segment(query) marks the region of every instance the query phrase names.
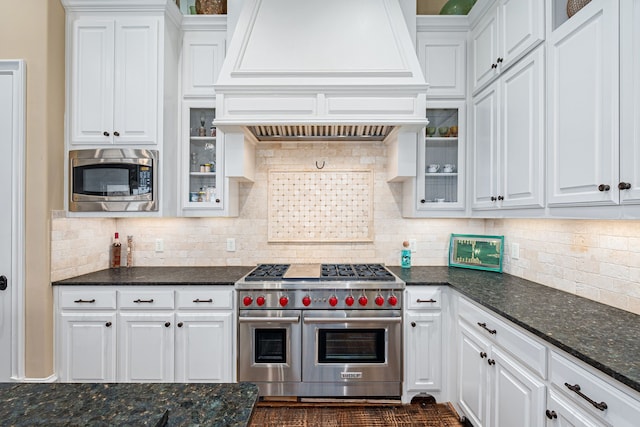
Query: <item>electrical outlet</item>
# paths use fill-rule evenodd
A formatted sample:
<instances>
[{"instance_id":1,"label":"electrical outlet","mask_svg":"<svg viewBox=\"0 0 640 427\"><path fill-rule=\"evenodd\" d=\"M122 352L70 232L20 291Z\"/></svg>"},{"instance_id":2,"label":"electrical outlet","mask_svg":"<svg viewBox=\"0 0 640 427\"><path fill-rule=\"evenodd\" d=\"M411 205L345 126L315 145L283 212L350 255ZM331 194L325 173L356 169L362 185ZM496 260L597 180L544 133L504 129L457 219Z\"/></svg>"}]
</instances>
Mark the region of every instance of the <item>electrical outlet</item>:
<instances>
[{"instance_id":1,"label":"electrical outlet","mask_svg":"<svg viewBox=\"0 0 640 427\"><path fill-rule=\"evenodd\" d=\"M515 260L519 259L520 255L520 248L519 243L511 243L511 258Z\"/></svg>"},{"instance_id":2,"label":"electrical outlet","mask_svg":"<svg viewBox=\"0 0 640 427\"><path fill-rule=\"evenodd\" d=\"M235 238L227 238L226 243L226 251L231 252L235 252L236 250L236 243Z\"/></svg>"},{"instance_id":3,"label":"electrical outlet","mask_svg":"<svg viewBox=\"0 0 640 427\"><path fill-rule=\"evenodd\" d=\"M409 239L409 247L412 253L418 252L417 251L417 243L416 239Z\"/></svg>"},{"instance_id":4,"label":"electrical outlet","mask_svg":"<svg viewBox=\"0 0 640 427\"><path fill-rule=\"evenodd\" d=\"M156 253L160 253L164 251L164 243L163 239L159 238L155 240L155 251Z\"/></svg>"}]
</instances>

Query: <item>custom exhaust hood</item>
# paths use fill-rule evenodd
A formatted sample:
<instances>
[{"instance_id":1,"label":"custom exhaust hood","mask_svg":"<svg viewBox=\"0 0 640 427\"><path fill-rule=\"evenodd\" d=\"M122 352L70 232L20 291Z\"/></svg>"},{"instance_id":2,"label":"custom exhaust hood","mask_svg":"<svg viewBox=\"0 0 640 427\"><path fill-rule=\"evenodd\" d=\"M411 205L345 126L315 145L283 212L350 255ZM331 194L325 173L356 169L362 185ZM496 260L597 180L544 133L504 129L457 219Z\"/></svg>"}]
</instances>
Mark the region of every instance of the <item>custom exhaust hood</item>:
<instances>
[{"instance_id":1,"label":"custom exhaust hood","mask_svg":"<svg viewBox=\"0 0 640 427\"><path fill-rule=\"evenodd\" d=\"M254 141L381 141L399 133L417 133L428 123L425 116L427 86L398 0L246 0L238 21L216 84L216 126L227 134L242 134Z\"/></svg>"}]
</instances>

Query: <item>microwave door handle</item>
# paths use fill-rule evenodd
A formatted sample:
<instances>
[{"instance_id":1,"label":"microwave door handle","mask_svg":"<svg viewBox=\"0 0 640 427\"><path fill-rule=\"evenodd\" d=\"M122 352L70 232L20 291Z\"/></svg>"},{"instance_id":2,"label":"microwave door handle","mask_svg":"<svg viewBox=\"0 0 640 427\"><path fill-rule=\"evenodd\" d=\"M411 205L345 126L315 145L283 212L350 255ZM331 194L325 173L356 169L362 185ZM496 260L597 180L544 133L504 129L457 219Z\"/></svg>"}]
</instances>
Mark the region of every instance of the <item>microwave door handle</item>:
<instances>
[{"instance_id":1,"label":"microwave door handle","mask_svg":"<svg viewBox=\"0 0 640 427\"><path fill-rule=\"evenodd\" d=\"M401 323L402 319L401 317L349 317L345 318L343 317L339 318L323 317L305 317L304 322L307 323L324 323L339 324L346 323L369 323L373 322L390 323Z\"/></svg>"},{"instance_id":2,"label":"microwave door handle","mask_svg":"<svg viewBox=\"0 0 640 427\"><path fill-rule=\"evenodd\" d=\"M239 322L242 323L252 322L257 323L298 323L300 319L300 316L293 316L291 317L239 317Z\"/></svg>"}]
</instances>

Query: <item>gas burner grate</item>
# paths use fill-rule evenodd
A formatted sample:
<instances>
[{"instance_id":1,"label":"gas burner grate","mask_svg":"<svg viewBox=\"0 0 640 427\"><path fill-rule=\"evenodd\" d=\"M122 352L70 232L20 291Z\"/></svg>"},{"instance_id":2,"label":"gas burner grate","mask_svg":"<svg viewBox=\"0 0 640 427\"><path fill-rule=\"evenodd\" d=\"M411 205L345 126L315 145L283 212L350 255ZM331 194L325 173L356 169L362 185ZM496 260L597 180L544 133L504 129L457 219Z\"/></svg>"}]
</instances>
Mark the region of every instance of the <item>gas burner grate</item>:
<instances>
[{"instance_id":1,"label":"gas burner grate","mask_svg":"<svg viewBox=\"0 0 640 427\"><path fill-rule=\"evenodd\" d=\"M260 264L244 278L247 281L254 281L277 280L281 280L286 272L290 266L290 264Z\"/></svg>"},{"instance_id":2,"label":"gas burner grate","mask_svg":"<svg viewBox=\"0 0 640 427\"><path fill-rule=\"evenodd\" d=\"M321 278L329 280L342 280L346 279L365 280L395 280L395 276L391 273L381 264L322 264L321 271Z\"/></svg>"}]
</instances>

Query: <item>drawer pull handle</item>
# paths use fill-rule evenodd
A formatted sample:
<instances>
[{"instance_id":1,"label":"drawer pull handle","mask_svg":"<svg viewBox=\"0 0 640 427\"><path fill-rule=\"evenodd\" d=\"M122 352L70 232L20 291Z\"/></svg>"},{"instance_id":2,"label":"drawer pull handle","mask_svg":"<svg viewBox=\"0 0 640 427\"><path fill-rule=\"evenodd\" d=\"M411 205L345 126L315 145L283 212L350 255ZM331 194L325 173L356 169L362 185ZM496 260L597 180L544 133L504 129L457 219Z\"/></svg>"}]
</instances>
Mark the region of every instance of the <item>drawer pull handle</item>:
<instances>
[{"instance_id":1,"label":"drawer pull handle","mask_svg":"<svg viewBox=\"0 0 640 427\"><path fill-rule=\"evenodd\" d=\"M137 299L132 302L137 303L153 303L154 301L154 299L145 300L139 299Z\"/></svg>"},{"instance_id":2,"label":"drawer pull handle","mask_svg":"<svg viewBox=\"0 0 640 427\"><path fill-rule=\"evenodd\" d=\"M437 301L432 298L428 300L424 300L419 298L415 301L418 303L436 303Z\"/></svg>"},{"instance_id":3,"label":"drawer pull handle","mask_svg":"<svg viewBox=\"0 0 640 427\"><path fill-rule=\"evenodd\" d=\"M76 303L95 303L96 301L95 299L87 300L80 299L73 301Z\"/></svg>"},{"instance_id":4,"label":"drawer pull handle","mask_svg":"<svg viewBox=\"0 0 640 427\"><path fill-rule=\"evenodd\" d=\"M548 419L557 419L557 415L555 411L547 410L546 411L546 415Z\"/></svg>"},{"instance_id":5,"label":"drawer pull handle","mask_svg":"<svg viewBox=\"0 0 640 427\"><path fill-rule=\"evenodd\" d=\"M490 329L488 328L486 323L482 322L478 322L477 324L481 327L487 331L491 334L497 334L497 331L494 329Z\"/></svg>"},{"instance_id":6,"label":"drawer pull handle","mask_svg":"<svg viewBox=\"0 0 640 427\"><path fill-rule=\"evenodd\" d=\"M210 298L206 300L202 300L198 298L192 301L195 303L213 303L213 300L214 299Z\"/></svg>"},{"instance_id":7,"label":"drawer pull handle","mask_svg":"<svg viewBox=\"0 0 640 427\"><path fill-rule=\"evenodd\" d=\"M569 385L571 384L565 382L564 385L570 390L574 392L587 401L596 408L602 411L606 410L609 406L604 402L596 402L581 392L581 387L577 384L573 385Z\"/></svg>"}]
</instances>

